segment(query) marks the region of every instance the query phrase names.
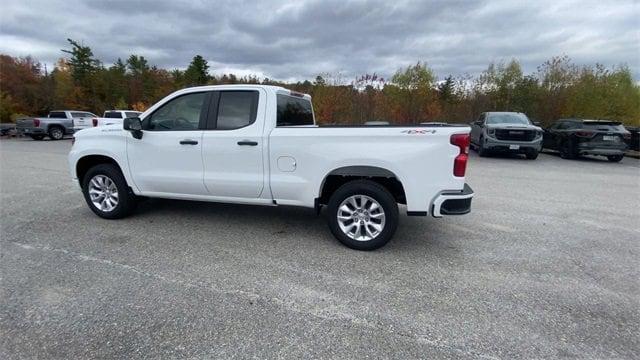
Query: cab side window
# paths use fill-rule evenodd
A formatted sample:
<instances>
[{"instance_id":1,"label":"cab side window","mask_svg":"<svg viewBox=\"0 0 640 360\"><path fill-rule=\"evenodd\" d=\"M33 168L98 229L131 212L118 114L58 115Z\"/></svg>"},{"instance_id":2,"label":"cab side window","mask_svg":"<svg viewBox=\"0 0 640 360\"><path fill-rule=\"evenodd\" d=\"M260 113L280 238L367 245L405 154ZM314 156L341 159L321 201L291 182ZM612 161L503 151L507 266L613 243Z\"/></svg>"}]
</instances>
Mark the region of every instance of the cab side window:
<instances>
[{"instance_id":1,"label":"cab side window","mask_svg":"<svg viewBox=\"0 0 640 360\"><path fill-rule=\"evenodd\" d=\"M192 93L183 95L173 99L156 110L148 117L144 121L143 127L145 130L158 131L179 131L198 130L203 106L207 94L203 92L198 93Z\"/></svg>"},{"instance_id":2,"label":"cab side window","mask_svg":"<svg viewBox=\"0 0 640 360\"><path fill-rule=\"evenodd\" d=\"M216 130L229 130L238 129L249 125L255 122L258 102L258 91L221 91L218 104L217 123Z\"/></svg>"}]
</instances>

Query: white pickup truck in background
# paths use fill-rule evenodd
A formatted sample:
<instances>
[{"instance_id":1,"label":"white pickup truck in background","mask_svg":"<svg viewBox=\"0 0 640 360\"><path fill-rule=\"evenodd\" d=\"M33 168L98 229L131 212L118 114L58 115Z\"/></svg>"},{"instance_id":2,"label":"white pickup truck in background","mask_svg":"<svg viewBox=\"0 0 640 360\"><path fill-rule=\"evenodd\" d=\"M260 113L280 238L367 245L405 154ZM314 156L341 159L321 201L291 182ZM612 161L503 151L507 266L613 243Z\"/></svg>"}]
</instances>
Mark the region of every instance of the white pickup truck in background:
<instances>
[{"instance_id":1,"label":"white pickup truck in background","mask_svg":"<svg viewBox=\"0 0 640 360\"><path fill-rule=\"evenodd\" d=\"M336 238L351 248L369 250L383 246L392 238L399 221L398 204L406 204L407 215L456 215L469 213L473 191L465 182L465 172L468 156L470 127L466 125L430 124L411 126L316 126L310 96L293 92L280 87L261 85L223 85L188 88L169 95L136 118L127 118L123 123L89 129L76 134L69 157L70 175L78 181L88 205L96 215L109 219L121 218L133 212L137 196L263 205L291 205L319 209L326 205L329 228Z\"/></svg>"},{"instance_id":2,"label":"white pickup truck in background","mask_svg":"<svg viewBox=\"0 0 640 360\"><path fill-rule=\"evenodd\" d=\"M142 112L131 110L108 110L104 112L103 117L94 117L92 120L92 126L95 127L114 124L122 124L124 119L130 117L138 117Z\"/></svg>"}]
</instances>

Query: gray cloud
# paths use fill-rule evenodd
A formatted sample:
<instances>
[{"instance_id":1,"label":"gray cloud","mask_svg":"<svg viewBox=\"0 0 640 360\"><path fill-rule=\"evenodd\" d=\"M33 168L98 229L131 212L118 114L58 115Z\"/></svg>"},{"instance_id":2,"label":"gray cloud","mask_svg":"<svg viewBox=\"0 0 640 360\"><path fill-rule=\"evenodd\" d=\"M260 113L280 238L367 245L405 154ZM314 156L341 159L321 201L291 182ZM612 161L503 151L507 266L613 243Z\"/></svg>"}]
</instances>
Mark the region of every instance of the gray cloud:
<instances>
[{"instance_id":1,"label":"gray cloud","mask_svg":"<svg viewBox=\"0 0 640 360\"><path fill-rule=\"evenodd\" d=\"M562 1L544 0L532 2L504 0L494 1L302 1L166 1L88 1L4 0L0 17L0 52L16 56L32 55L42 61L50 64L63 55L59 49L67 48L66 38L72 38L92 47L97 57L107 64L134 53L147 57L151 63L168 68L184 68L195 54L202 54L217 71L234 71L257 74L283 80L311 78L322 72L341 72L346 79L367 72L376 72L387 77L399 67L426 60L441 78L449 74L479 73L492 61L505 61L515 57L520 60L526 72L534 72L537 66L552 56L566 54L579 64L601 63L610 66L625 64L631 67L636 79L640 78L640 7L635 0L605 2L599 1Z\"/></svg>"}]
</instances>

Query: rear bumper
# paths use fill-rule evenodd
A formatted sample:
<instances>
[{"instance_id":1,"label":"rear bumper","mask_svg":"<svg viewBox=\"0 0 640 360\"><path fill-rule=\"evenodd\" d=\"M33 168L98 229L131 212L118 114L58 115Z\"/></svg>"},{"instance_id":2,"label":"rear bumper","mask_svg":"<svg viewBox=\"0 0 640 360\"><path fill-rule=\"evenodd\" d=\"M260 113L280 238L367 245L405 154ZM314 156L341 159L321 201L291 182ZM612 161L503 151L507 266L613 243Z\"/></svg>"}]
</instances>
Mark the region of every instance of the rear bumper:
<instances>
[{"instance_id":1,"label":"rear bumper","mask_svg":"<svg viewBox=\"0 0 640 360\"><path fill-rule=\"evenodd\" d=\"M474 193L471 187L467 184L465 184L463 190L453 191L444 191L437 195L432 202L431 209L431 213L433 217L441 217L444 215L463 215L469 213L471 210L471 204Z\"/></svg>"},{"instance_id":2,"label":"rear bumper","mask_svg":"<svg viewBox=\"0 0 640 360\"><path fill-rule=\"evenodd\" d=\"M611 147L605 147L591 146L584 144L579 144L577 150L580 155L599 155L603 156L620 155L624 155L627 149L627 146Z\"/></svg>"}]
</instances>

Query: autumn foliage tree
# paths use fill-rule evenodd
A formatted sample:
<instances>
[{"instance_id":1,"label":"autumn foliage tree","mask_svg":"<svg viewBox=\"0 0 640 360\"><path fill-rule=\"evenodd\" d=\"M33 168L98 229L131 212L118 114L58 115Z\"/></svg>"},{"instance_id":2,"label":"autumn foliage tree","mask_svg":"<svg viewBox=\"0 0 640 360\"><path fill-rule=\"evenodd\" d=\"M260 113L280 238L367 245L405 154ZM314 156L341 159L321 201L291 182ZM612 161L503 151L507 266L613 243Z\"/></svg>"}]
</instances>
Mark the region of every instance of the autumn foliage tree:
<instances>
[{"instance_id":1,"label":"autumn foliage tree","mask_svg":"<svg viewBox=\"0 0 640 360\"><path fill-rule=\"evenodd\" d=\"M277 85L313 95L316 121L321 124L361 124L371 120L407 124L429 121L470 122L482 111L520 111L547 125L558 118L573 117L619 120L631 125L640 125L640 86L628 67L623 65L609 68L599 64L588 66L577 66L566 56L554 57L540 65L534 73L525 74L517 59L489 64L485 71L476 76L467 75L438 77L427 63L420 62L398 69L388 80L376 74L364 74L349 82L340 74L321 74L311 81L284 82L252 75L238 76L234 74L211 75L208 61L201 55L195 55L184 69L165 69L152 65L144 55L132 54L127 59L112 59L113 64L105 66L87 45L68 39L69 48L61 50L63 56L50 70L32 57L16 57L0 54L0 122L14 121L18 116L43 115L55 108L67 108L101 113L106 109L128 109L143 110L175 90L189 86L240 83Z\"/></svg>"}]
</instances>

